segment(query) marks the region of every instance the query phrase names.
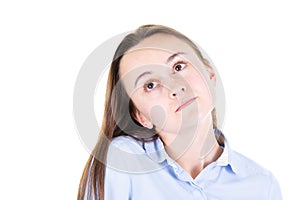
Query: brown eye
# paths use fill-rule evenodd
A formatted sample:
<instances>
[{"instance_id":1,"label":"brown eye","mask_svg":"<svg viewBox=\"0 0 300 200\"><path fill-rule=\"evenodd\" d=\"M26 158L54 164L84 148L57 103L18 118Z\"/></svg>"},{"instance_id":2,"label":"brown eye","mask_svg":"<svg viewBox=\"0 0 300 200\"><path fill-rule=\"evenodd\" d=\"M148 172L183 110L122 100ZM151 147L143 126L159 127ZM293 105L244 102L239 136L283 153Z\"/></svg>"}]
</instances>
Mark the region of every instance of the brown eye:
<instances>
[{"instance_id":1,"label":"brown eye","mask_svg":"<svg viewBox=\"0 0 300 200\"><path fill-rule=\"evenodd\" d=\"M153 89L154 87L154 83L149 83L147 86L148 89Z\"/></svg>"},{"instance_id":2,"label":"brown eye","mask_svg":"<svg viewBox=\"0 0 300 200\"><path fill-rule=\"evenodd\" d=\"M173 68L174 68L174 71L177 72L183 70L186 66L186 64L184 63L176 63Z\"/></svg>"},{"instance_id":3,"label":"brown eye","mask_svg":"<svg viewBox=\"0 0 300 200\"><path fill-rule=\"evenodd\" d=\"M151 82L146 83L144 87L144 90L147 92L149 92L157 87L159 83L155 81L151 81Z\"/></svg>"}]
</instances>

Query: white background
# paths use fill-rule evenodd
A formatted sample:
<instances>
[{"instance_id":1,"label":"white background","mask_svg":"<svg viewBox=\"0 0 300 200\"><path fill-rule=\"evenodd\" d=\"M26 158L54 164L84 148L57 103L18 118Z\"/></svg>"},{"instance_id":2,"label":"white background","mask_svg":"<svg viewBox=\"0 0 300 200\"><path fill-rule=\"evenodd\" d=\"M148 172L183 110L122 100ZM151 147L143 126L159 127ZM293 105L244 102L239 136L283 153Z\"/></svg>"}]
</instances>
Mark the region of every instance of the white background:
<instances>
[{"instance_id":1,"label":"white background","mask_svg":"<svg viewBox=\"0 0 300 200\"><path fill-rule=\"evenodd\" d=\"M246 155L272 171L280 183L284 199L294 199L300 193L296 182L300 177L299 169L296 164L299 160L299 101L299 70L300 34L299 25L300 13L297 1L235 1L231 0L223 1L155 1L34 1L0 1L0 90L1 94L0 115L0 155L1 160L0 169L1 199L75 199L79 180L88 155L78 136L73 118L73 93L76 77L84 61L93 50L104 41L117 34L134 29L143 24L154 23L170 26L184 33L203 47L213 61L222 78L226 96L226 117L223 130L232 148Z\"/></svg>"}]
</instances>

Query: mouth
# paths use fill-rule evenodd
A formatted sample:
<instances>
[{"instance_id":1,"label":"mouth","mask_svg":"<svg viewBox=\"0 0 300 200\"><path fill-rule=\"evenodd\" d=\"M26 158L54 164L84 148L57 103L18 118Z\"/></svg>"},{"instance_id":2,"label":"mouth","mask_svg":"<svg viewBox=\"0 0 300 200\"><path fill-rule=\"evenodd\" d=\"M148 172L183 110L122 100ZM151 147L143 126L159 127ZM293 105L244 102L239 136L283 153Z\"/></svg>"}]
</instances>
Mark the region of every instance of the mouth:
<instances>
[{"instance_id":1,"label":"mouth","mask_svg":"<svg viewBox=\"0 0 300 200\"><path fill-rule=\"evenodd\" d=\"M181 110L189 105L194 102L197 98L198 97L193 97L195 98L192 98L186 101L177 108L175 112L177 112Z\"/></svg>"}]
</instances>

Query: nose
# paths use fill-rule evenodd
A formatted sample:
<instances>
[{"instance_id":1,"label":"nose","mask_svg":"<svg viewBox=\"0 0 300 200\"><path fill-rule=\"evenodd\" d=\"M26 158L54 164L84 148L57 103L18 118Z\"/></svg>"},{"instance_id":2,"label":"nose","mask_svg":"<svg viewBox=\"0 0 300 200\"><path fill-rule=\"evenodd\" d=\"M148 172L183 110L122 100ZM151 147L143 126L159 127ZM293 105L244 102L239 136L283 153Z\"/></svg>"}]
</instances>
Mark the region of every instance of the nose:
<instances>
[{"instance_id":1,"label":"nose","mask_svg":"<svg viewBox=\"0 0 300 200\"><path fill-rule=\"evenodd\" d=\"M186 88L182 83L181 85L177 85L177 87L173 88L170 92L170 98L173 99L178 98L178 96L182 95L182 92L183 94L186 90Z\"/></svg>"}]
</instances>

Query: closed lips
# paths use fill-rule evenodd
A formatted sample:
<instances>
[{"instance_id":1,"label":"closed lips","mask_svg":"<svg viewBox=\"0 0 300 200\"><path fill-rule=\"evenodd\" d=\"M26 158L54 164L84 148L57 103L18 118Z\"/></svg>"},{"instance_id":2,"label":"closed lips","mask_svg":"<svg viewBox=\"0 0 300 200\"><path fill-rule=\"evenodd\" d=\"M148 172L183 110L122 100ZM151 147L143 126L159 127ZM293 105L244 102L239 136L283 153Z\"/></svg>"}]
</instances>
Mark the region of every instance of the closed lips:
<instances>
[{"instance_id":1,"label":"closed lips","mask_svg":"<svg viewBox=\"0 0 300 200\"><path fill-rule=\"evenodd\" d=\"M175 112L182 110L183 108L189 105L195 101L197 97L193 97L195 98L192 98L189 100L185 102L178 107Z\"/></svg>"}]
</instances>

